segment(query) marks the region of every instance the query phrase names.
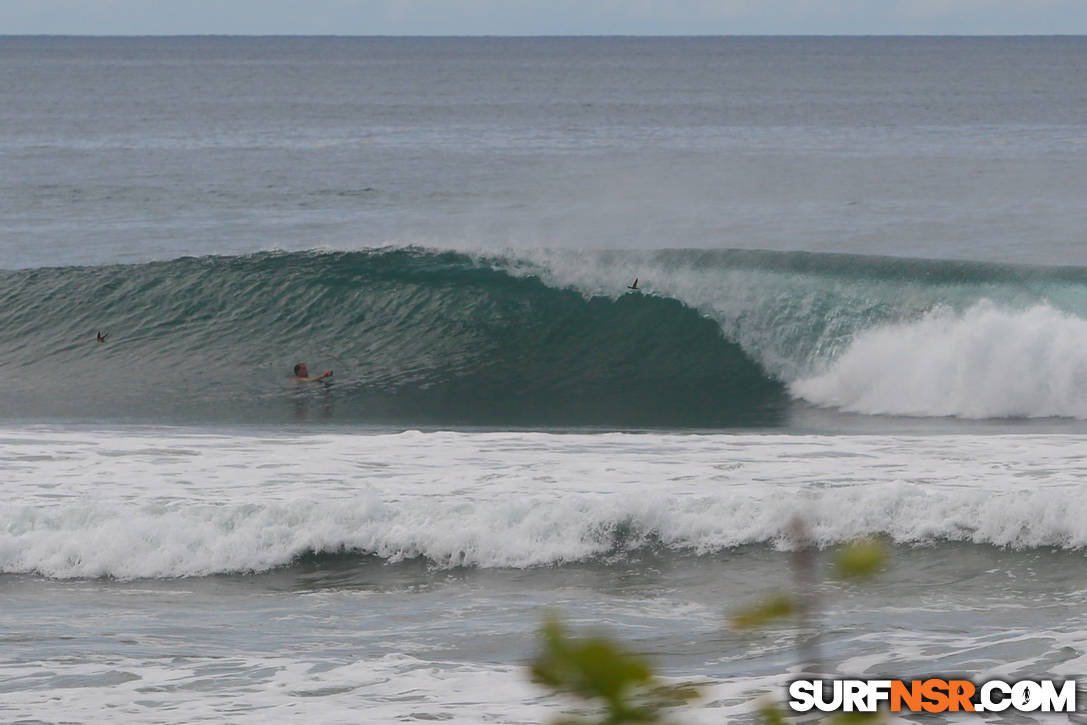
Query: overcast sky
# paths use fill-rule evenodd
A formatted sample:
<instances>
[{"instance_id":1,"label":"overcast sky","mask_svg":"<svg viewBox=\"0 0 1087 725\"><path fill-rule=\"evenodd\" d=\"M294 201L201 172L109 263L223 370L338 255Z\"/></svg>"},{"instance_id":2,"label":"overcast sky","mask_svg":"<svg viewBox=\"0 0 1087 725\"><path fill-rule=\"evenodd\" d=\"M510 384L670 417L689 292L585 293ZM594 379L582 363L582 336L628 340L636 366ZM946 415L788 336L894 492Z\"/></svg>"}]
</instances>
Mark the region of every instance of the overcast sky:
<instances>
[{"instance_id":1,"label":"overcast sky","mask_svg":"<svg viewBox=\"0 0 1087 725\"><path fill-rule=\"evenodd\" d=\"M1087 34L1087 0L0 0L0 34L329 34L352 35L552 35L863 34Z\"/></svg>"}]
</instances>

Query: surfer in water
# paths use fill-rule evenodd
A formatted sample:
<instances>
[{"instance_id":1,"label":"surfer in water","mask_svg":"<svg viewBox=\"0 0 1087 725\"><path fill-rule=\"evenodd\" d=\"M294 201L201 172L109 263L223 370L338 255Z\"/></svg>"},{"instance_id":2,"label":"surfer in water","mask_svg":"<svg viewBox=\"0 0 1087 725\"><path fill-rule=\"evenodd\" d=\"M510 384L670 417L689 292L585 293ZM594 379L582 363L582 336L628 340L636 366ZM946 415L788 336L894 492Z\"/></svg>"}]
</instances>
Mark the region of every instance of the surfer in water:
<instances>
[{"instance_id":1,"label":"surfer in water","mask_svg":"<svg viewBox=\"0 0 1087 725\"><path fill-rule=\"evenodd\" d=\"M628 285L627 288L634 291L638 291L639 290L638 285L638 278L636 277L632 285Z\"/></svg>"},{"instance_id":2,"label":"surfer in water","mask_svg":"<svg viewBox=\"0 0 1087 725\"><path fill-rule=\"evenodd\" d=\"M333 371L329 370L316 377L309 377L308 369L305 363L299 363L294 366L295 380L301 382L310 382L322 380L333 375Z\"/></svg>"},{"instance_id":3,"label":"surfer in water","mask_svg":"<svg viewBox=\"0 0 1087 725\"><path fill-rule=\"evenodd\" d=\"M96 338L98 343L105 343L108 336L108 333L103 334L101 331L99 331Z\"/></svg>"}]
</instances>

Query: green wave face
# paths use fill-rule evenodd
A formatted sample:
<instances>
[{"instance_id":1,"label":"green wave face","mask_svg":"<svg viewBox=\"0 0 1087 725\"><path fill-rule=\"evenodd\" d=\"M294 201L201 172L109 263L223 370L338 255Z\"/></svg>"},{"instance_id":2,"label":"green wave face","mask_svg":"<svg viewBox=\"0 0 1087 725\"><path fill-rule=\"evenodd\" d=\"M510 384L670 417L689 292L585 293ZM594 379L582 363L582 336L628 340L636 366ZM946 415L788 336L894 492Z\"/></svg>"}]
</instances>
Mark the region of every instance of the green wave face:
<instances>
[{"instance_id":1,"label":"green wave face","mask_svg":"<svg viewBox=\"0 0 1087 725\"><path fill-rule=\"evenodd\" d=\"M587 252L556 250L534 250L506 265L515 274L539 274L550 286L575 288L587 295L611 295L623 277L640 275L645 292L678 300L716 322L726 337L740 344L744 351L772 376L788 384L825 371L865 333L883 327L915 323L934 314L961 315L980 303L991 303L1012 314L1042 304L1066 314L1087 319L1087 269L1072 267L1061 268L889 257L752 250L679 250Z\"/></svg>"},{"instance_id":2,"label":"green wave face","mask_svg":"<svg viewBox=\"0 0 1087 725\"><path fill-rule=\"evenodd\" d=\"M461 254L404 249L341 253L269 253L243 257L190 258L132 266L39 269L0 273L0 371L6 382L0 392L0 415L10 418L176 422L207 421L284 422L306 419L397 425L683 427L774 425L781 420L788 398L782 383L773 379L736 344L723 337L719 324L675 299L651 295L593 296L545 285L536 275L511 275L490 263ZM305 361L312 374L332 368L332 383L296 383L291 376L294 363ZM110 333L106 344L94 340L98 329Z\"/></svg>"},{"instance_id":3,"label":"green wave face","mask_svg":"<svg viewBox=\"0 0 1087 725\"><path fill-rule=\"evenodd\" d=\"M706 428L786 425L796 400L855 413L919 417L1087 419L1087 270L859 256L726 250L607 251L533 250L485 256L407 248L335 253L265 253L242 257L187 258L144 265L0 271L0 415L8 419L173 422L228 421L272 423L307 419L394 426ZM291 371L296 362L307 362L312 374L333 369L332 383L295 383ZM639 275L643 292L628 295L623 286ZM108 343L94 342L97 329L110 332Z\"/></svg>"}]
</instances>

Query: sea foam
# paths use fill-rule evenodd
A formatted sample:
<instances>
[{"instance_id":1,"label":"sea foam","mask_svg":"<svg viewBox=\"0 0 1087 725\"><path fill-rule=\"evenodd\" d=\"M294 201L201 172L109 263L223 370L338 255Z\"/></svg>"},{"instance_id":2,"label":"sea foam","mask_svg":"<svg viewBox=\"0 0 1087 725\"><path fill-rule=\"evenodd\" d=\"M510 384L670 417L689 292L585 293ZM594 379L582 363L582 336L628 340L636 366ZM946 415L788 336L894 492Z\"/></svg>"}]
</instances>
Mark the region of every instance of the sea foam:
<instances>
[{"instance_id":1,"label":"sea foam","mask_svg":"<svg viewBox=\"0 0 1087 725\"><path fill-rule=\"evenodd\" d=\"M177 577L270 570L310 553L352 552L392 562L420 557L437 567L526 567L588 561L650 546L705 555L743 545L792 546L784 532L793 518L803 519L819 546L867 535L884 535L903 543L957 541L1008 547L1087 547L1087 506L1080 438L1073 436L773 436L496 433L407 433L392 435L190 434L180 431L5 430L0 515L0 571L59 577Z\"/></svg>"},{"instance_id":2,"label":"sea foam","mask_svg":"<svg viewBox=\"0 0 1087 725\"><path fill-rule=\"evenodd\" d=\"M789 389L796 395L814 403L860 413L977 418L1022 417L1059 417L1087 418L1087 321L1042 304L1025 310L1009 310L984 301L959 314L949 310L937 310L915 322L882 326L859 333L845 352L820 374L793 382Z\"/></svg>"}]
</instances>

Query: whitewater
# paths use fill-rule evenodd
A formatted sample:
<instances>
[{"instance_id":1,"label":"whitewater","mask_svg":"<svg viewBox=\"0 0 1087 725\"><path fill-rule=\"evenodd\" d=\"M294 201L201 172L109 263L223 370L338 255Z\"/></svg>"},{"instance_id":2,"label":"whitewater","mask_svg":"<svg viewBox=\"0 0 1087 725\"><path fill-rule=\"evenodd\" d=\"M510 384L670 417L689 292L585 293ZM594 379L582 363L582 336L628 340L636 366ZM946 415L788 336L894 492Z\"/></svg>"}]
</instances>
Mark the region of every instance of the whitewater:
<instances>
[{"instance_id":1,"label":"whitewater","mask_svg":"<svg viewBox=\"0 0 1087 725\"><path fill-rule=\"evenodd\" d=\"M734 250L446 250L411 246L347 251L268 252L123 265L8 270L1 319L17 334L0 341L6 374L0 428L0 625L10 646L0 715L12 719L262 722L272 718L543 722L570 711L570 702L532 686L524 666L543 618L557 612L585 631L615 632L654 660L665 678L702 683L707 696L681 714L686 722L748 721L761 693L780 692L800 670L796 645L805 634L790 623L752 637L728 630L727 614L795 584L796 525L817 549L826 674L901 678L959 671L972 679L1078 677L1087 665L1087 621L1079 607L1087 577L1087 464L1082 449L1084 365L1083 269L846 255ZM872 536L892 554L890 571L863 588L834 582L826 566L838 545ZM299 356L336 372L326 383L294 383L288 372ZM84 334L108 320L108 344ZM642 279L637 295L618 287L634 275ZM102 376L102 369L139 370L139 375Z\"/></svg>"},{"instance_id":2,"label":"whitewater","mask_svg":"<svg viewBox=\"0 0 1087 725\"><path fill-rule=\"evenodd\" d=\"M828 546L867 536L884 536L899 544L979 543L1003 547L1077 549L1087 545L1083 456L1078 436L875 436L590 434L407 432L392 434L159 430L54 428L2 429L4 480L0 495L0 571L60 578L164 578L264 572L316 555L372 556L390 562L419 559L432 567L534 567L616 559L645 548L708 555L754 544L790 548L786 529L795 518L805 521L816 544Z\"/></svg>"},{"instance_id":3,"label":"whitewater","mask_svg":"<svg viewBox=\"0 0 1087 725\"><path fill-rule=\"evenodd\" d=\"M0 722L159 723L367 722L544 723L577 714L577 703L529 681L540 623L557 614L578 634L603 632L648 658L667 681L703 683L704 697L672 718L676 723L754 723L757 698L782 694L815 631L824 674L876 678L1042 679L1087 676L1087 456L1087 204L1087 42L1080 38L0 38ZM731 629L729 615L808 579L818 605L810 621L785 620L754 633ZM842 543L870 536L888 551L888 568L864 584L837 580L831 563ZM319 384L292 380L297 362L334 375Z\"/></svg>"},{"instance_id":4,"label":"whitewater","mask_svg":"<svg viewBox=\"0 0 1087 725\"><path fill-rule=\"evenodd\" d=\"M38 426L1 429L0 577L6 602L0 622L10 633L2 712L6 718L108 719L121 722L264 721L277 718L477 721L481 714L500 722L544 721L569 706L533 688L522 665L541 615L555 608L573 619L621 629L639 647L652 649L665 677L702 682L706 697L683 716L691 723L747 718L758 693L783 687L796 666L792 626L751 638L727 632L725 614L789 583L792 522L802 520L820 549L866 535L892 543L894 568L881 581L863 588L826 584L827 671L851 674L919 673L950 666L988 677L1029 673L1074 674L1085 664L1075 643L1087 644L1087 620L1058 582L1084 567L1084 460L1078 435L728 435L501 432L314 432L306 429ZM1045 602L1046 630L1008 628L1004 616ZM15 625L56 631L56 643L38 644L14 633ZM886 636L870 628L908 616L913 629ZM960 630L952 644L941 631L951 620ZM1021 652L1017 665L1007 661L1009 647Z\"/></svg>"},{"instance_id":5,"label":"whitewater","mask_svg":"<svg viewBox=\"0 0 1087 725\"><path fill-rule=\"evenodd\" d=\"M5 386L0 390L0 629L8 645L0 716L11 719L181 723L302 718L325 722L417 720L543 722L570 711L571 703L532 685L524 665L542 618L557 612L582 630L617 632L672 680L701 682L706 696L681 714L684 722L750 721L755 699L782 689L799 671L797 626L786 624L751 637L728 630L727 614L795 584L796 525L818 551L825 673L901 678L959 671L970 678L1077 677L1087 665L1087 621L1079 607L1087 577L1087 464L1082 449L1084 364L1083 269L868 256L734 250L453 250L407 246L347 251L268 252L99 267L62 267L2 272ZM862 588L823 575L836 547L862 537L886 543L890 570ZM287 372L299 355L336 370L331 382L299 385ZM100 345L84 332L108 321L111 341ZM626 294L619 285L637 275L642 292ZM102 368L140 371L136 376L102 376Z\"/></svg>"}]
</instances>

